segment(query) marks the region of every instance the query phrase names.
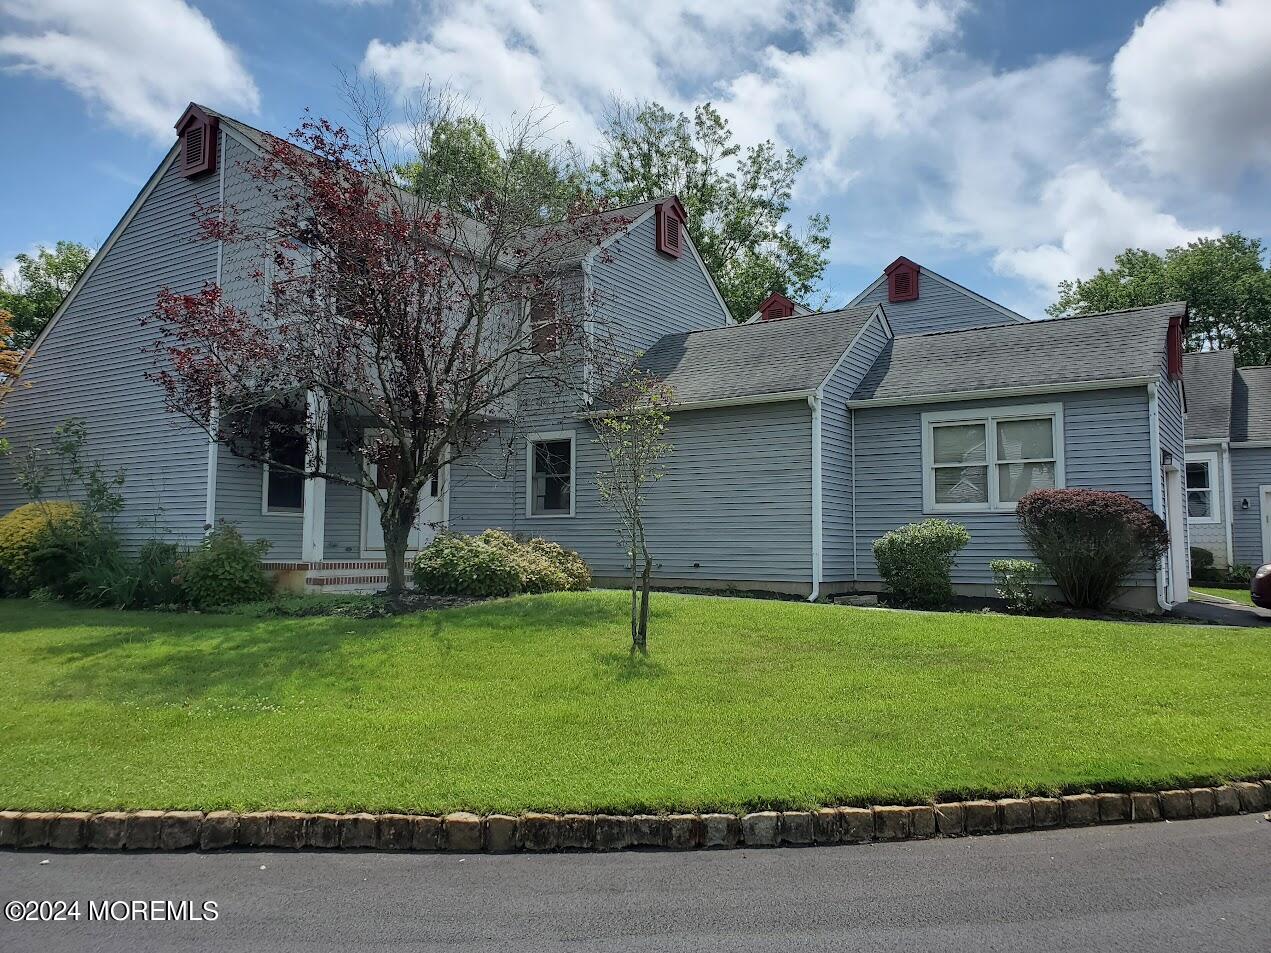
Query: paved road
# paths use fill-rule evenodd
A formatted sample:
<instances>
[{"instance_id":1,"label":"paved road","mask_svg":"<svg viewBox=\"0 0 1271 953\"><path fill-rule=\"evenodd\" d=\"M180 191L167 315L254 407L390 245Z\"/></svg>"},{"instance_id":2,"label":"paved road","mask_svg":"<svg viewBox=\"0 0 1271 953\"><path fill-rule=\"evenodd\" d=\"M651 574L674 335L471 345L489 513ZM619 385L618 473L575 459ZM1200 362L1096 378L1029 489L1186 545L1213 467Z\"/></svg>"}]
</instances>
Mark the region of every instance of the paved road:
<instances>
[{"instance_id":1,"label":"paved road","mask_svg":"<svg viewBox=\"0 0 1271 953\"><path fill-rule=\"evenodd\" d=\"M1203 593L1193 592L1190 601L1177 605L1171 610L1174 615L1209 622L1242 627L1265 627L1271 624L1271 611Z\"/></svg>"},{"instance_id":2,"label":"paved road","mask_svg":"<svg viewBox=\"0 0 1271 953\"><path fill-rule=\"evenodd\" d=\"M164 899L216 900L220 919L202 922L0 924L0 950L23 951L271 950L442 950L767 951L1086 950L1271 950L1271 824L1255 816L903 844L680 854L484 856L265 853L108 855L0 852L0 898Z\"/></svg>"}]
</instances>

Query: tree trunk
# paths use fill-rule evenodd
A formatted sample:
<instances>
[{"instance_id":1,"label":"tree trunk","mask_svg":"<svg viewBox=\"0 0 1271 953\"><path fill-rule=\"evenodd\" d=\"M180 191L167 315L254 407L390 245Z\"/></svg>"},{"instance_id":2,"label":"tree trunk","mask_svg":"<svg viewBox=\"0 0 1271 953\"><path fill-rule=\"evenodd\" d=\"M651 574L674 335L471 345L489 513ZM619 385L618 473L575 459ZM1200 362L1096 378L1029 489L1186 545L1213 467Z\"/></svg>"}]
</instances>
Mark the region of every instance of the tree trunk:
<instances>
[{"instance_id":1,"label":"tree trunk","mask_svg":"<svg viewBox=\"0 0 1271 953\"><path fill-rule=\"evenodd\" d=\"M639 577L637 567L636 552L634 542L630 554L630 561L631 579L630 583L631 595L631 633L632 641L631 650L633 654L641 650L639 636L638 613L639 587Z\"/></svg>"},{"instance_id":2,"label":"tree trunk","mask_svg":"<svg viewBox=\"0 0 1271 953\"><path fill-rule=\"evenodd\" d=\"M395 505L391 503L381 510L381 523L384 539L387 582L386 593L391 604L398 605L406 588L406 554L410 537L417 515L417 507L402 503Z\"/></svg>"},{"instance_id":3,"label":"tree trunk","mask_svg":"<svg viewBox=\"0 0 1271 953\"><path fill-rule=\"evenodd\" d=\"M648 655L647 640L652 561L650 554L646 550L643 554L644 561L642 577L640 611L639 615L638 642L641 653Z\"/></svg>"}]
</instances>

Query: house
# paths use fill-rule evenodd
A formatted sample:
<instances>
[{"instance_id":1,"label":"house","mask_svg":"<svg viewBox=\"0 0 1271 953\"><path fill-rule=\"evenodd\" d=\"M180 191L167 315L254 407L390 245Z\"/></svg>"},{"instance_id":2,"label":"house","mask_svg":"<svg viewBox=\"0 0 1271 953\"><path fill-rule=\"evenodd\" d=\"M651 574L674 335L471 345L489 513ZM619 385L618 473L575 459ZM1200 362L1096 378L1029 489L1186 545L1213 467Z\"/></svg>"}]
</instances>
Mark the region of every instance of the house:
<instances>
[{"instance_id":1,"label":"house","mask_svg":"<svg viewBox=\"0 0 1271 953\"><path fill-rule=\"evenodd\" d=\"M1032 321L907 258L899 258L843 309L816 313L774 294L750 322L734 324L683 223L678 201L669 198L624 210L626 227L599 246L582 250L571 274L587 299L599 302L587 325L603 326L646 369L667 380L675 395L666 475L649 493L647 529L660 585L770 590L810 597L881 588L871 544L881 533L926 516L946 516L968 525L973 539L955 566L955 587L968 594L991 593L991 559L1030 555L1014 518L1014 502L1028 490L1052 485L1126 491L1166 518L1174 543L1162 565L1133 579L1125 604L1153 610L1187 598L1182 341L1187 309L1183 303L1078 318ZM242 163L261 151L264 132L192 104L172 147L25 360L22 387L5 401L6 432L17 454L71 416L86 420L94 457L128 472L121 526L132 545L153 536L195 544L209 525L222 519L272 543L266 565L285 586L326 591L374 587L383 583L383 545L374 504L356 489L271 471L235 456L165 410L159 388L145 378L154 331L141 325L161 287L188 294L215 280L230 301L252 293L243 274L217 244L194 242L194 205L247 195ZM455 465L429 489L412 546L422 546L442 527L471 533L491 526L550 538L581 552L601 584L626 577L626 559L614 515L602 505L594 477L605 461L591 429L595 407L557 394L524 392L518 419L493 433L476 458ZM24 502L7 460L0 463L0 512Z\"/></svg>"},{"instance_id":2,"label":"house","mask_svg":"<svg viewBox=\"0 0 1271 953\"><path fill-rule=\"evenodd\" d=\"M1191 545L1211 551L1218 567L1258 566L1271 561L1271 367L1237 367L1232 349L1186 354L1183 359L1187 391L1186 438L1186 470L1188 517Z\"/></svg>"}]
</instances>

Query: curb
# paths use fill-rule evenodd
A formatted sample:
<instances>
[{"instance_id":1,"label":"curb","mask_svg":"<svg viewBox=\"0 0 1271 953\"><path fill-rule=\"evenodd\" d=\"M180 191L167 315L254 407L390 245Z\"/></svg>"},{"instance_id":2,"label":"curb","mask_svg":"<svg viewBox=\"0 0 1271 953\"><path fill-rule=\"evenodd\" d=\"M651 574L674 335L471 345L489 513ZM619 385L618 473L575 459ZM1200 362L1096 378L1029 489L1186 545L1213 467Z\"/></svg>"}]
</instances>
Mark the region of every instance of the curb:
<instances>
[{"instance_id":1,"label":"curb","mask_svg":"<svg viewBox=\"0 0 1271 953\"><path fill-rule=\"evenodd\" d=\"M1176 820L1261 812L1271 809L1270 779L1207 787L1131 793L1109 793L869 807L827 807L812 811L646 815L611 815L524 813L520 815L452 813L442 817L404 814L195 811L73 812L0 811L0 847L17 849L209 851L236 848L482 852L616 851L631 848L678 850L869 843L1016 832L1091 825Z\"/></svg>"}]
</instances>

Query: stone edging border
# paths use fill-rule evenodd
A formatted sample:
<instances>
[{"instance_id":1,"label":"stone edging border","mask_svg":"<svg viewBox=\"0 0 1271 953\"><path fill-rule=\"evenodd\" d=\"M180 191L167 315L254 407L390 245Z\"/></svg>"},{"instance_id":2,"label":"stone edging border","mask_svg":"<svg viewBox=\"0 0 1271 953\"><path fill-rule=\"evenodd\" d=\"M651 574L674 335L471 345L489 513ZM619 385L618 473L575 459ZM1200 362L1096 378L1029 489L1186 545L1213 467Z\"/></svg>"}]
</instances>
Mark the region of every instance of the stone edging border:
<instances>
[{"instance_id":1,"label":"stone edging border","mask_svg":"<svg viewBox=\"0 0 1271 953\"><path fill-rule=\"evenodd\" d=\"M829 807L813 811L647 815L632 816L526 813L520 815L453 813L443 817L399 814L307 814L290 811L237 813L228 811L42 812L0 811L0 847L24 849L217 850L236 847L282 849L339 849L474 852L615 851L634 847L673 850L880 842L1014 832L1098 824L1174 820L1260 812L1271 808L1270 779L1156 792L1110 793L968 801L915 806Z\"/></svg>"}]
</instances>

